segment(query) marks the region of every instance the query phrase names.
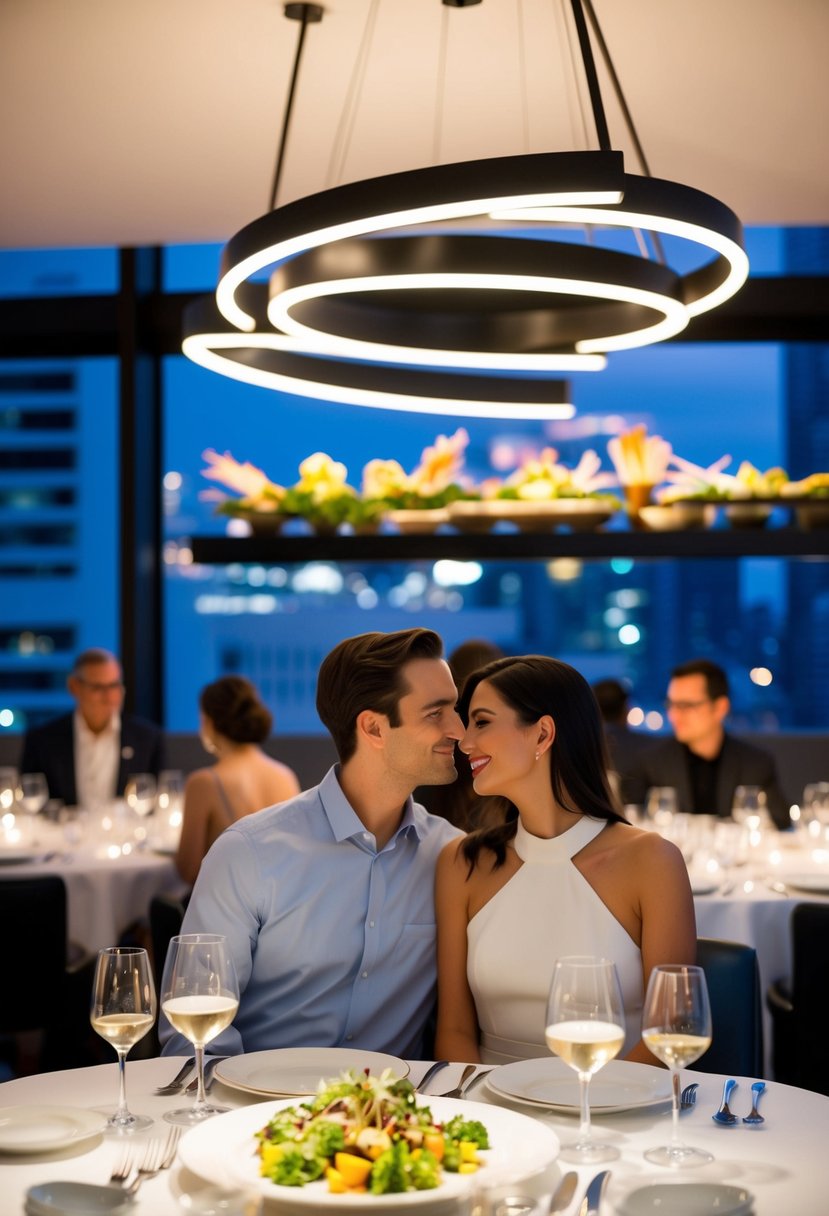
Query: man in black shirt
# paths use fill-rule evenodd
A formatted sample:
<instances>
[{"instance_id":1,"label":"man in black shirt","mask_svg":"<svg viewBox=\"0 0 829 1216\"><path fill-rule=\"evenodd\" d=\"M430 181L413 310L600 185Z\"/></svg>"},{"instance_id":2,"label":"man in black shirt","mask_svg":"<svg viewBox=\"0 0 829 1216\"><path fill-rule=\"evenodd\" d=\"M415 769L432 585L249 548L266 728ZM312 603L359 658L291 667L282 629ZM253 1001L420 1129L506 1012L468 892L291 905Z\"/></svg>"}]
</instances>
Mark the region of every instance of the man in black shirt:
<instances>
[{"instance_id":1,"label":"man in black shirt","mask_svg":"<svg viewBox=\"0 0 829 1216\"><path fill-rule=\"evenodd\" d=\"M777 828L790 827L788 807L780 789L773 757L762 749L729 735L723 726L730 709L729 690L726 673L715 663L700 658L673 669L665 708L675 737L657 744L639 757L628 779L633 802L644 803L648 788L655 786L672 786L676 789L679 809L685 812L730 816L735 788L740 785L758 785L765 794L769 812Z\"/></svg>"}]
</instances>

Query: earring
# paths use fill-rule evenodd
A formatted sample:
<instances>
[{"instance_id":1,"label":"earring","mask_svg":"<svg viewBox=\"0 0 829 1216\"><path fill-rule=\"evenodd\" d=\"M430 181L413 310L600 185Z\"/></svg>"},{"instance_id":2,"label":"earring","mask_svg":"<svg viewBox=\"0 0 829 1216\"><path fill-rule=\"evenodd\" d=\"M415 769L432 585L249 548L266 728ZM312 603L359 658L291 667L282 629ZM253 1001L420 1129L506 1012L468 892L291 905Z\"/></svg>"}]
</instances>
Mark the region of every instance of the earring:
<instances>
[{"instance_id":1,"label":"earring","mask_svg":"<svg viewBox=\"0 0 829 1216\"><path fill-rule=\"evenodd\" d=\"M537 751L535 754L535 759L537 762L540 758L540 752Z\"/></svg>"}]
</instances>

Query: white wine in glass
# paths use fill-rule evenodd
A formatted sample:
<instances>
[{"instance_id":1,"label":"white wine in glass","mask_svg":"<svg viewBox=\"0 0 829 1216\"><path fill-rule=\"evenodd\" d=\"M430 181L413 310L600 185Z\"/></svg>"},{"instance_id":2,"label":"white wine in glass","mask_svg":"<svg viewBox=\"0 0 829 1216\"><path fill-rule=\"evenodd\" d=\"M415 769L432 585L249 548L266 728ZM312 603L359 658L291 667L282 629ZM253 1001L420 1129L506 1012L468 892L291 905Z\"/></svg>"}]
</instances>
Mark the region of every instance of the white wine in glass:
<instances>
[{"instance_id":1,"label":"white wine in glass","mask_svg":"<svg viewBox=\"0 0 829 1216\"><path fill-rule=\"evenodd\" d=\"M563 1147L559 1155L564 1161L591 1164L618 1158L620 1152L614 1146L597 1142L592 1137L589 1102L589 1084L592 1076L620 1052L626 1035L622 998L615 966L611 961L587 956L573 956L556 960L547 1006L546 1040L548 1047L578 1073L581 1114L579 1136L575 1143Z\"/></svg>"},{"instance_id":2,"label":"white wine in glass","mask_svg":"<svg viewBox=\"0 0 829 1216\"><path fill-rule=\"evenodd\" d=\"M690 1147L683 1143L679 1134L680 1087L679 1070L694 1062L709 1048L712 1037L712 1023L706 981L702 968L688 965L667 965L654 968L650 976L642 1017L642 1039L650 1051L671 1069L672 1077L672 1136L670 1144L646 1151L644 1157L654 1164L677 1167L704 1165L714 1159L707 1151Z\"/></svg>"},{"instance_id":3,"label":"white wine in glass","mask_svg":"<svg viewBox=\"0 0 829 1216\"><path fill-rule=\"evenodd\" d=\"M147 951L141 948L116 946L99 950L93 986L90 1016L92 1028L116 1049L119 1067L119 1102L117 1110L106 1122L105 1131L118 1135L144 1130L154 1122L150 1117L133 1115L128 1108L126 1098L125 1063L129 1050L151 1030L156 1017L156 994Z\"/></svg>"},{"instance_id":4,"label":"white wine in glass","mask_svg":"<svg viewBox=\"0 0 829 1216\"><path fill-rule=\"evenodd\" d=\"M239 1003L239 990L234 965L224 936L204 933L175 935L170 942L163 972L161 1003L162 1011L174 1028L194 1045L197 1068L198 1092L193 1106L165 1113L164 1120L191 1127L228 1109L207 1103L204 1087L204 1047L232 1023Z\"/></svg>"}]
</instances>

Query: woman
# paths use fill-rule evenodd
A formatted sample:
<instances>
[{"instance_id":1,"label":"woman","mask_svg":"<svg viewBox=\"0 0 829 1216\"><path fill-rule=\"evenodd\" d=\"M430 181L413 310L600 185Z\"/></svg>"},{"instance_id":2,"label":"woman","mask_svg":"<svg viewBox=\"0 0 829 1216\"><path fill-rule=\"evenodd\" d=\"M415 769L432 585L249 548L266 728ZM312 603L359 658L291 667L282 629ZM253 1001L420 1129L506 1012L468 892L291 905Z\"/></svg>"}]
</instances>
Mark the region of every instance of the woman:
<instances>
[{"instance_id":1,"label":"woman","mask_svg":"<svg viewBox=\"0 0 829 1216\"><path fill-rule=\"evenodd\" d=\"M185 882L194 883L203 858L220 833L238 818L292 797L300 791L299 782L291 769L265 755L258 746L270 735L272 716L249 681L241 676L225 676L206 686L200 694L200 736L204 748L218 759L214 766L192 772L185 785L182 832L176 858L177 869Z\"/></svg>"},{"instance_id":2,"label":"woman","mask_svg":"<svg viewBox=\"0 0 829 1216\"><path fill-rule=\"evenodd\" d=\"M569 955L595 955L613 959L619 975L626 1015L626 1039L621 1053L629 1059L656 1063L640 1040L640 1017L647 977L656 964L695 962L696 934L693 901L685 864L676 847L655 833L634 829L616 809L607 781L606 756L598 707L587 682L569 665L540 655L498 659L468 678L458 708L467 728L460 746L469 759L475 792L481 796L499 795L509 800L505 820L449 844L439 858L436 883L439 995L435 1056L456 1060L497 1063L548 1055L544 1037L546 1001L555 959Z\"/></svg>"}]
</instances>

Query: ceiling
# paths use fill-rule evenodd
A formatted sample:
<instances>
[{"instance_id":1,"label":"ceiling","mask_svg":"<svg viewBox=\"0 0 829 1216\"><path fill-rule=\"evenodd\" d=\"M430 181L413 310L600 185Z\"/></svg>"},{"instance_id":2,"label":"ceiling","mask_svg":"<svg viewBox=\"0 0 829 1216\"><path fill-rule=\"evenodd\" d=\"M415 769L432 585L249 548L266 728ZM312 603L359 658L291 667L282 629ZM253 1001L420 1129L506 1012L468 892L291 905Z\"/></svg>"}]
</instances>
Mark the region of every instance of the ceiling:
<instances>
[{"instance_id":1,"label":"ceiling","mask_svg":"<svg viewBox=\"0 0 829 1216\"><path fill-rule=\"evenodd\" d=\"M0 247L220 242L266 210L299 26L285 18L278 0L2 0L0 7L0 152L4 185L0 216ZM344 181L454 160L597 146L581 132L566 53L562 51L562 0L489 0L470 8L446 8L437 0L323 0L324 19L308 28L279 200L283 203ZM829 125L829 91L825 54L829 41L829 2L813 0L593 0L653 174L703 189L730 205L746 224L829 224L829 184L824 137ZM610 94L605 88L613 146L625 150L628 170L638 171ZM368 19L373 31L362 80L355 85L355 68Z\"/></svg>"}]
</instances>

